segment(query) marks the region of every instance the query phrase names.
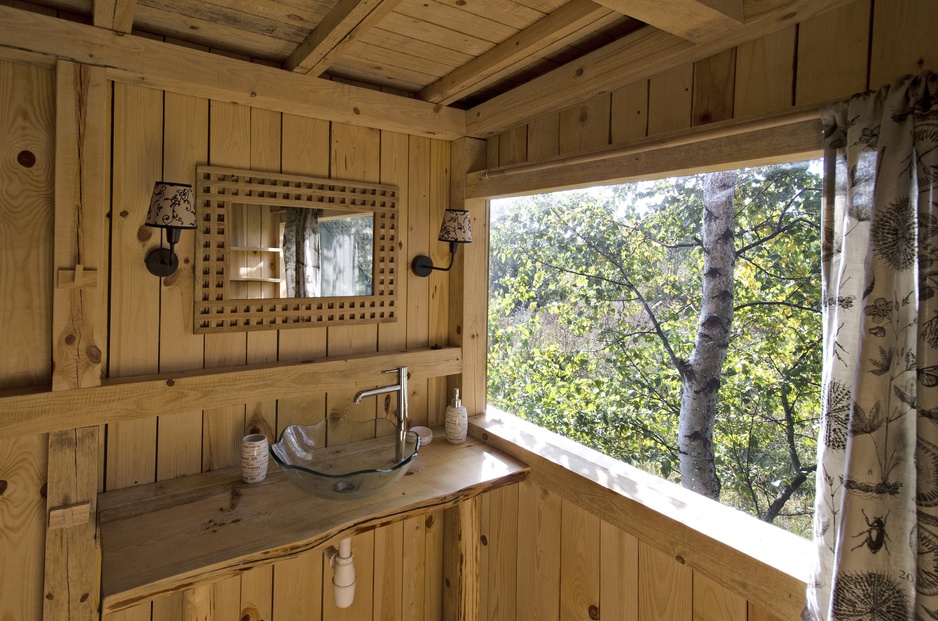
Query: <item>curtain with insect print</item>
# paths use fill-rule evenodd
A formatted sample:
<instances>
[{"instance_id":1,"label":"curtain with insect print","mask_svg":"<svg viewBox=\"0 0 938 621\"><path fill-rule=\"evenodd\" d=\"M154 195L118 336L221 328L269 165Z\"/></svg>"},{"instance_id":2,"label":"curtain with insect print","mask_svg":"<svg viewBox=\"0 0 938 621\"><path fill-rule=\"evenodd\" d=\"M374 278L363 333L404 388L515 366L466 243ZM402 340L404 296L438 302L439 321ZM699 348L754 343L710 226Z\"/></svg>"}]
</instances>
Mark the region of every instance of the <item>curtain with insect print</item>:
<instances>
[{"instance_id":1,"label":"curtain with insect print","mask_svg":"<svg viewBox=\"0 0 938 621\"><path fill-rule=\"evenodd\" d=\"M875 93L864 93L824 109L825 155L822 274L824 329L824 367L822 381L822 419L819 433L815 529L818 557L809 583L804 619L820 621L866 620L897 621L938 619L938 75L929 72L901 79Z\"/></svg>"}]
</instances>

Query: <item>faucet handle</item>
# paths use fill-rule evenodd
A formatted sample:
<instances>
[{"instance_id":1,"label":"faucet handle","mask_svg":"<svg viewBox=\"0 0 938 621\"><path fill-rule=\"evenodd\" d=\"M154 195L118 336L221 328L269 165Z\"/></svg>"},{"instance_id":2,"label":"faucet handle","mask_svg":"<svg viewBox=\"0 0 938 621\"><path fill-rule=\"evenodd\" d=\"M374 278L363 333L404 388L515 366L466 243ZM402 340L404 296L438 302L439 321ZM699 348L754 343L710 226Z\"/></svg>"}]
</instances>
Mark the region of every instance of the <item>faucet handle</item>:
<instances>
[{"instance_id":1,"label":"faucet handle","mask_svg":"<svg viewBox=\"0 0 938 621\"><path fill-rule=\"evenodd\" d=\"M402 372L406 373L407 369L406 365L405 367L402 367L390 369L382 371L382 374L389 374Z\"/></svg>"}]
</instances>

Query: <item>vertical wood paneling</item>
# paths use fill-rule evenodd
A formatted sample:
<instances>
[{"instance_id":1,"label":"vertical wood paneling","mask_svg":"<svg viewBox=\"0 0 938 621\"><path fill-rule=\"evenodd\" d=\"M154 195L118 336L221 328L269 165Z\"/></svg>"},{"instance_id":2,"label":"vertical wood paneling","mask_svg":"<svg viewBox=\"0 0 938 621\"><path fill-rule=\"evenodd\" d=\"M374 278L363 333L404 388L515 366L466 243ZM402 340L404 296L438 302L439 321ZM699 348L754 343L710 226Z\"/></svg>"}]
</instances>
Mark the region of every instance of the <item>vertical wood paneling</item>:
<instances>
[{"instance_id":1,"label":"vertical wood paneling","mask_svg":"<svg viewBox=\"0 0 938 621\"><path fill-rule=\"evenodd\" d=\"M561 520L562 518L560 589L560 618L564 621L588 621L596 615L600 601L600 519L583 508L565 499L562 503Z\"/></svg>"},{"instance_id":2,"label":"vertical wood paneling","mask_svg":"<svg viewBox=\"0 0 938 621\"><path fill-rule=\"evenodd\" d=\"M517 613L517 582L512 578L518 574L518 527L519 501L518 486L510 486L487 493L482 497L481 516L482 545L481 550L481 567L482 579L486 583L482 588L482 599L480 607L483 618L493 621L514 621Z\"/></svg>"},{"instance_id":3,"label":"vertical wood paneling","mask_svg":"<svg viewBox=\"0 0 938 621\"><path fill-rule=\"evenodd\" d=\"M728 120L733 117L736 52L735 48L715 55L694 63L694 80L692 121L694 125L704 125L712 122Z\"/></svg>"},{"instance_id":4,"label":"vertical wood paneling","mask_svg":"<svg viewBox=\"0 0 938 621\"><path fill-rule=\"evenodd\" d=\"M744 598L729 591L700 572L694 572L693 581L693 621L747 621L747 603Z\"/></svg>"},{"instance_id":5,"label":"vertical wood paneling","mask_svg":"<svg viewBox=\"0 0 938 621\"><path fill-rule=\"evenodd\" d=\"M518 505L525 509L518 512L518 566L521 570L517 572L517 619L525 618L534 621L560 621L560 601L561 497L530 481L524 481L518 487L519 498Z\"/></svg>"},{"instance_id":6,"label":"vertical wood paneling","mask_svg":"<svg viewBox=\"0 0 938 621\"><path fill-rule=\"evenodd\" d=\"M691 127L692 92L693 80L693 65L684 65L653 77L649 80L648 127L648 135L654 135Z\"/></svg>"},{"instance_id":7,"label":"vertical wood paneling","mask_svg":"<svg viewBox=\"0 0 938 621\"><path fill-rule=\"evenodd\" d=\"M528 125L523 125L503 133L499 136L498 143L498 158L499 166L504 166L523 162L527 160L528 136Z\"/></svg>"},{"instance_id":8,"label":"vertical wood paneling","mask_svg":"<svg viewBox=\"0 0 938 621\"><path fill-rule=\"evenodd\" d=\"M433 139L430 144L429 197L429 212L428 217L430 224L430 246L446 247L448 255L448 243L438 241L439 226L442 221L444 210L450 207L450 175L451 155L449 143ZM451 273L434 271L429 278L429 309L428 340L431 345L446 345L449 331L450 287ZM447 378L435 378L427 381L426 394L426 407L424 412L419 412L414 424L439 425L445 423L445 410L447 402L451 402L453 395L447 395ZM458 263L463 261L466 247L462 245L456 255L453 269L458 269Z\"/></svg>"},{"instance_id":9,"label":"vertical wood paneling","mask_svg":"<svg viewBox=\"0 0 938 621\"><path fill-rule=\"evenodd\" d=\"M560 118L559 114L553 114L536 119L527 125L527 143L526 160L535 161L559 155L559 130Z\"/></svg>"},{"instance_id":10,"label":"vertical wood paneling","mask_svg":"<svg viewBox=\"0 0 938 621\"><path fill-rule=\"evenodd\" d=\"M938 22L938 3L933 0L904 0L900 2L879 1L874 3L872 42L870 60L869 88L875 90L906 74L916 74L925 69L938 70L938 39L935 35L935 26Z\"/></svg>"},{"instance_id":11,"label":"vertical wood paneling","mask_svg":"<svg viewBox=\"0 0 938 621\"><path fill-rule=\"evenodd\" d=\"M322 177L329 177L330 145L330 124L324 121L286 114L282 118L282 166L283 172ZM279 334L279 360L303 360L327 355L327 330L323 327L282 330ZM277 434L290 424L313 424L325 418L325 391L316 396L300 399L281 399L278 403Z\"/></svg>"},{"instance_id":12,"label":"vertical wood paneling","mask_svg":"<svg viewBox=\"0 0 938 621\"><path fill-rule=\"evenodd\" d=\"M648 80L622 87L614 91L611 96L611 143L615 144L627 142L645 137L647 133L648 103Z\"/></svg>"},{"instance_id":13,"label":"vertical wood paneling","mask_svg":"<svg viewBox=\"0 0 938 621\"><path fill-rule=\"evenodd\" d=\"M659 621L664 618L673 621L691 621L693 612L693 573L691 569L673 559L644 542L639 542L639 621Z\"/></svg>"},{"instance_id":14,"label":"vertical wood paneling","mask_svg":"<svg viewBox=\"0 0 938 621\"><path fill-rule=\"evenodd\" d=\"M211 101L210 107L209 164L214 165L248 168L251 160L250 140L251 136L251 109L241 105L217 101ZM235 465L239 462L239 448L244 428L244 405L206 410L203 414L202 470L207 471ZM247 333L205 335L204 367L219 367L245 364L247 357Z\"/></svg>"},{"instance_id":15,"label":"vertical wood paneling","mask_svg":"<svg viewBox=\"0 0 938 621\"><path fill-rule=\"evenodd\" d=\"M796 97L795 103L799 105L839 98L864 90L867 86L868 54L870 19L870 0L859 0L837 9L823 13L799 25L798 36Z\"/></svg>"},{"instance_id":16,"label":"vertical wood paneling","mask_svg":"<svg viewBox=\"0 0 938 621\"><path fill-rule=\"evenodd\" d=\"M411 136L409 140L408 159L407 232L409 252L405 258L407 299L406 328L406 343L408 348L426 347L430 345L428 328L430 320L430 278L418 278L413 275L408 265L416 255L428 255L436 266L448 260L448 255L441 252L449 246L434 240L431 244L431 231L438 235L439 223L430 222L430 193L431 139ZM414 383L409 385L411 390L409 404L412 412L427 412L426 384L419 386Z\"/></svg>"},{"instance_id":17,"label":"vertical wood paneling","mask_svg":"<svg viewBox=\"0 0 938 621\"><path fill-rule=\"evenodd\" d=\"M158 372L160 295L161 281L146 270L145 257L153 249L160 246L162 230L145 226L145 221L154 182L162 178L163 93L157 90L123 84L114 84L113 152L114 156L112 202L110 341L110 377ZM153 481L156 475L156 419L144 419L135 421L111 424L107 428L107 470L105 478L107 489L115 489Z\"/></svg>"},{"instance_id":18,"label":"vertical wood paneling","mask_svg":"<svg viewBox=\"0 0 938 621\"><path fill-rule=\"evenodd\" d=\"M292 619L301 619L305 621L318 621L322 619L323 575L322 552L314 551L292 559L281 561L274 565L273 616L274 621L288 621Z\"/></svg>"},{"instance_id":19,"label":"vertical wood paneling","mask_svg":"<svg viewBox=\"0 0 938 621\"><path fill-rule=\"evenodd\" d=\"M638 604L639 574L638 539L604 521L601 524L601 558L600 603L601 618L623 621L638 621Z\"/></svg>"},{"instance_id":20,"label":"vertical wood paneling","mask_svg":"<svg viewBox=\"0 0 938 621\"><path fill-rule=\"evenodd\" d=\"M334 123L332 127L331 146L332 177L336 178L365 181L378 181L380 177L380 132L372 129ZM375 538L374 531L352 537L352 544L356 559L357 584L355 602L347 609L337 609L330 589L324 586L323 609L325 618L338 621L370 618L374 610ZM377 347L377 327L373 325L329 327L328 332L328 352L330 356L375 351ZM359 420L367 420L385 414L384 404L395 399L393 394L388 401L383 394L376 399L368 399L360 405L352 406L353 391L330 391L327 395L328 412L340 412ZM384 385L395 381L395 375L382 375L367 383L374 386ZM324 564L324 585L331 581L331 568Z\"/></svg>"},{"instance_id":21,"label":"vertical wood paneling","mask_svg":"<svg viewBox=\"0 0 938 621\"><path fill-rule=\"evenodd\" d=\"M403 522L399 522L374 530L374 606L372 616L373 621L400 621L413 617L403 617L402 612L404 572L410 569L403 566Z\"/></svg>"},{"instance_id":22,"label":"vertical wood paneling","mask_svg":"<svg viewBox=\"0 0 938 621\"><path fill-rule=\"evenodd\" d=\"M602 95L593 98L579 105L560 111L559 130L559 150L561 154L600 148L609 144L610 126L610 95Z\"/></svg>"},{"instance_id":23,"label":"vertical wood paneling","mask_svg":"<svg viewBox=\"0 0 938 621\"><path fill-rule=\"evenodd\" d=\"M401 592L402 619L422 620L434 618L428 614L426 605L427 587L427 581L425 575L428 571L427 562L427 531L426 524L428 517L420 516L404 520L402 530L402 573Z\"/></svg>"},{"instance_id":24,"label":"vertical wood paneling","mask_svg":"<svg viewBox=\"0 0 938 621\"><path fill-rule=\"evenodd\" d=\"M782 621L775 615L770 613L759 607L749 603L748 606L748 621Z\"/></svg>"},{"instance_id":25,"label":"vertical wood paneling","mask_svg":"<svg viewBox=\"0 0 938 621\"><path fill-rule=\"evenodd\" d=\"M792 26L762 38L739 46L737 52L734 114L735 118L743 118L784 109L792 105L796 28Z\"/></svg>"},{"instance_id":26,"label":"vertical wood paneling","mask_svg":"<svg viewBox=\"0 0 938 621\"><path fill-rule=\"evenodd\" d=\"M425 585L424 594L424 618L428 621L443 619L444 563L444 518L443 511L439 510L424 517L425 547L425 563L423 568ZM406 608L404 618L407 619Z\"/></svg>"},{"instance_id":27,"label":"vertical wood paneling","mask_svg":"<svg viewBox=\"0 0 938 621\"><path fill-rule=\"evenodd\" d=\"M194 231L184 230L174 250L179 258L179 267L174 275L163 279L160 300L160 371L167 372L199 368L203 365L204 337L193 334L193 315L195 240ZM208 160L208 121L209 105L208 100L166 92L164 100L163 166L163 180L194 184L196 166ZM157 451L157 480L164 480L200 472L202 455L202 412L198 410L159 417Z\"/></svg>"}]
</instances>

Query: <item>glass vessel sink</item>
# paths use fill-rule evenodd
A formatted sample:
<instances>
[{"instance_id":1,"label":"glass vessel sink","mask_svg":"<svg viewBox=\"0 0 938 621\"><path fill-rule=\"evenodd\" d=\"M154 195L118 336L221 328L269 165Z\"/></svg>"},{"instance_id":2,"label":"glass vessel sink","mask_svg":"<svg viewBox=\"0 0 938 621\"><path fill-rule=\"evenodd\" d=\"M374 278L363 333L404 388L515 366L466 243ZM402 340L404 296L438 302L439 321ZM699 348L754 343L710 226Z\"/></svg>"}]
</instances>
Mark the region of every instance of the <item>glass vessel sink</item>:
<instances>
[{"instance_id":1,"label":"glass vessel sink","mask_svg":"<svg viewBox=\"0 0 938 621\"><path fill-rule=\"evenodd\" d=\"M388 419L376 419L365 421L353 421L337 415L332 416L312 426L292 425L284 429L277 443L270 446L269 452L289 481L304 491L318 497L331 500L360 498L374 494L396 482L404 475L417 455L419 443L417 435L411 431L404 432L403 458L395 461L396 425Z\"/></svg>"}]
</instances>

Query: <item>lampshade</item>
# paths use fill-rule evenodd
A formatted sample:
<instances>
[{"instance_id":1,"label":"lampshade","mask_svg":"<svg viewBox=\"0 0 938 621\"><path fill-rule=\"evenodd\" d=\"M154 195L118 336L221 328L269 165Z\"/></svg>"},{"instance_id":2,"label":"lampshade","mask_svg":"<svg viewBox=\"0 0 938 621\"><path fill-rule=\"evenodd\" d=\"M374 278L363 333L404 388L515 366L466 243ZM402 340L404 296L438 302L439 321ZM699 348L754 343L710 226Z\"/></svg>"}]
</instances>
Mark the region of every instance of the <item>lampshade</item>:
<instances>
[{"instance_id":1,"label":"lampshade","mask_svg":"<svg viewBox=\"0 0 938 621\"><path fill-rule=\"evenodd\" d=\"M192 198L192 185L157 181L154 186L150 205L146 221L147 226L166 228L171 227L182 229L194 229L197 225L197 220Z\"/></svg>"},{"instance_id":2,"label":"lampshade","mask_svg":"<svg viewBox=\"0 0 938 621\"><path fill-rule=\"evenodd\" d=\"M444 213L441 229L438 237L439 241L443 241L459 243L468 243L472 241L472 236L470 222L470 213L466 210L447 209Z\"/></svg>"}]
</instances>

